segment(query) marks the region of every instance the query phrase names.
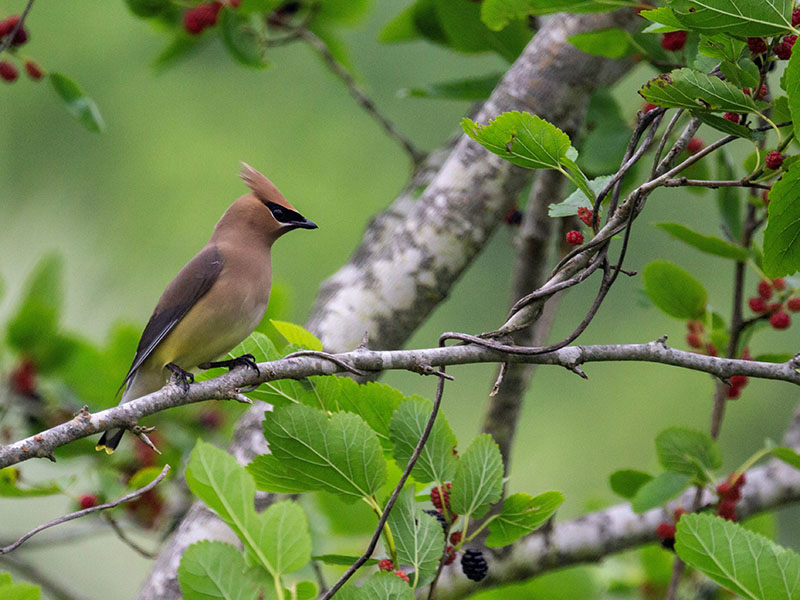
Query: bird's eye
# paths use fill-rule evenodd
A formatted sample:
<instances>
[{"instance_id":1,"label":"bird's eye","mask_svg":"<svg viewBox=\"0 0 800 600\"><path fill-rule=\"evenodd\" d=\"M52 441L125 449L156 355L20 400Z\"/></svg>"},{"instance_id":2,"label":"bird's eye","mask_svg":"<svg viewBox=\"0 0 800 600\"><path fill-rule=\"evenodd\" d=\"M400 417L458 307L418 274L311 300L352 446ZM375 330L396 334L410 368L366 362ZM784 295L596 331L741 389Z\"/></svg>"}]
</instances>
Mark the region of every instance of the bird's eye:
<instances>
[{"instance_id":1,"label":"bird's eye","mask_svg":"<svg viewBox=\"0 0 800 600\"><path fill-rule=\"evenodd\" d=\"M277 220L281 220L281 219L284 215L282 210L278 208L276 208L272 210L273 217L274 216Z\"/></svg>"}]
</instances>

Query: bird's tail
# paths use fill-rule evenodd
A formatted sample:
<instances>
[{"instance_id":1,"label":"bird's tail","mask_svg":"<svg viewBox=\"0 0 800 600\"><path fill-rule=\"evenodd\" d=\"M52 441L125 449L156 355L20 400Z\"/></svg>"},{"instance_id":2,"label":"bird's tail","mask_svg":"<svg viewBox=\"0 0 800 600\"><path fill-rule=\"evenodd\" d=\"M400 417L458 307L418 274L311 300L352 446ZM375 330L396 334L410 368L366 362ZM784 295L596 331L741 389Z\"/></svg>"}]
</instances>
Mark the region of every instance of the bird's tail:
<instances>
[{"instance_id":1,"label":"bird's tail","mask_svg":"<svg viewBox=\"0 0 800 600\"><path fill-rule=\"evenodd\" d=\"M118 446L124 434L125 430L121 428L119 429L112 429L105 432L102 435L96 446L97 451L105 450L106 454L112 454Z\"/></svg>"}]
</instances>

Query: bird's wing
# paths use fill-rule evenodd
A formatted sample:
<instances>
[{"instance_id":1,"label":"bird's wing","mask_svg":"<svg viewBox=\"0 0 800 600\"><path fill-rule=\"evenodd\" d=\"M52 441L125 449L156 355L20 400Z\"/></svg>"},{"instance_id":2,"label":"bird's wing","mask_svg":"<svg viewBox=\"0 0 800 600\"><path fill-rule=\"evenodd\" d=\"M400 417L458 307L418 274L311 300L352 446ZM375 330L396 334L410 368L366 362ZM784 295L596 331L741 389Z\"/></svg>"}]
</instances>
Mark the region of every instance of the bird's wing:
<instances>
[{"instance_id":1,"label":"bird's wing","mask_svg":"<svg viewBox=\"0 0 800 600\"><path fill-rule=\"evenodd\" d=\"M136 371L151 354L157 346L205 293L210 289L220 274L223 264L222 256L216 246L209 245L200 252L184 267L167 287L156 307L141 336L133 362L119 390L130 382Z\"/></svg>"}]
</instances>

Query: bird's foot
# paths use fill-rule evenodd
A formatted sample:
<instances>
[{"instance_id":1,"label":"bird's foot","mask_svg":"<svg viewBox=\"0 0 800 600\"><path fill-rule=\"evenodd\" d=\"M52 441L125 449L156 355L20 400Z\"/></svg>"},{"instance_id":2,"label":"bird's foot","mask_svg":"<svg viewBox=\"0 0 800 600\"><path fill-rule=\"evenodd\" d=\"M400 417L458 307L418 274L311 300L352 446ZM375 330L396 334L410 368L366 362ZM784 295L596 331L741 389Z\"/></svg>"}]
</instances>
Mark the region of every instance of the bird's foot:
<instances>
[{"instance_id":1,"label":"bird's foot","mask_svg":"<svg viewBox=\"0 0 800 600\"><path fill-rule=\"evenodd\" d=\"M190 384L194 382L194 374L184 370L174 363L169 363L165 367L173 373L171 380L182 388L184 394L188 393Z\"/></svg>"},{"instance_id":2,"label":"bird's foot","mask_svg":"<svg viewBox=\"0 0 800 600\"><path fill-rule=\"evenodd\" d=\"M203 363L199 365L199 368L204 369L226 367L230 370L240 366L244 366L253 370L258 374L260 374L254 355L250 354L244 354L244 355L231 359L227 360Z\"/></svg>"}]
</instances>

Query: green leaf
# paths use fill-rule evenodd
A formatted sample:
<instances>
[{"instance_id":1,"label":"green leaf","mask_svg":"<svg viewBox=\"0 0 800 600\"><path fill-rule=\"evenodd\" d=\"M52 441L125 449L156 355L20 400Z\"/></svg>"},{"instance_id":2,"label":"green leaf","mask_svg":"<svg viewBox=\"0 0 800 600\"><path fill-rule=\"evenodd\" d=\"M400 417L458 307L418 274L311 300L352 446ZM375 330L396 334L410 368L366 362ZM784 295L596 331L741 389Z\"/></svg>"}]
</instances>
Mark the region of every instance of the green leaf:
<instances>
[{"instance_id":1,"label":"green leaf","mask_svg":"<svg viewBox=\"0 0 800 600\"><path fill-rule=\"evenodd\" d=\"M639 94L647 101L665 108L682 108L700 111L721 111L739 113L755 112L766 108L768 104L759 100L755 100L733 84L690 68L682 68L666 74L662 74L649 81L639 90Z\"/></svg>"},{"instance_id":2,"label":"green leaf","mask_svg":"<svg viewBox=\"0 0 800 600\"><path fill-rule=\"evenodd\" d=\"M188 547L183 553L178 570L178 580L184 600L251 600L258 595L256 579L245 562L244 555L233 546L217 541L203 540Z\"/></svg>"},{"instance_id":3,"label":"green leaf","mask_svg":"<svg viewBox=\"0 0 800 600\"><path fill-rule=\"evenodd\" d=\"M705 471L697 465L699 465L708 470L720 469L722 462L722 456L717 444L706 432L680 427L670 427L659 433L655 439L656 449L659 461L664 468L670 471L694 476L703 481L707 480Z\"/></svg>"},{"instance_id":4,"label":"green leaf","mask_svg":"<svg viewBox=\"0 0 800 600\"><path fill-rule=\"evenodd\" d=\"M535 530L547 521L564 501L563 493L556 491L549 491L533 497L528 494L520 493L514 494L505 499L501 511L489 525L489 534L486 541L487 547L501 547L512 543L523 536Z\"/></svg>"},{"instance_id":5,"label":"green leaf","mask_svg":"<svg viewBox=\"0 0 800 600\"><path fill-rule=\"evenodd\" d=\"M356 562L360 556L333 554L326 554L324 555L318 555L312 556L312 560L321 562L325 564L337 566L349 566ZM378 564L378 559L369 559L364 564L364 566L372 566Z\"/></svg>"},{"instance_id":6,"label":"green leaf","mask_svg":"<svg viewBox=\"0 0 800 600\"><path fill-rule=\"evenodd\" d=\"M631 131L629 123L621 116L621 110L617 101L607 87L596 90L591 96L586 113L586 133L580 143L580 156L578 163L583 170L589 174L596 176L616 172L619 168L630 140ZM599 188L594 188L590 181L590 185L597 192Z\"/></svg>"},{"instance_id":7,"label":"green leaf","mask_svg":"<svg viewBox=\"0 0 800 600\"><path fill-rule=\"evenodd\" d=\"M608 28L575 34L567 38L570 43L583 52L591 55L617 59L633 54L635 48L632 44L631 36L625 31L619 28Z\"/></svg>"},{"instance_id":8,"label":"green leaf","mask_svg":"<svg viewBox=\"0 0 800 600\"><path fill-rule=\"evenodd\" d=\"M303 581L292 584L291 589L286 590L288 598L292 600L313 600L318 595L318 589L316 584L311 581Z\"/></svg>"},{"instance_id":9,"label":"green leaf","mask_svg":"<svg viewBox=\"0 0 800 600\"><path fill-rule=\"evenodd\" d=\"M732 244L714 236L700 234L685 226L677 223L658 223L655 225L665 231L673 237L703 252L717 256L743 262L747 260L748 254L745 248Z\"/></svg>"},{"instance_id":10,"label":"green leaf","mask_svg":"<svg viewBox=\"0 0 800 600\"><path fill-rule=\"evenodd\" d=\"M152 65L156 72L160 73L176 64L189 56L208 43L210 38L203 36L192 36L180 30L157 55L153 60Z\"/></svg>"},{"instance_id":11,"label":"green leaf","mask_svg":"<svg viewBox=\"0 0 800 600\"><path fill-rule=\"evenodd\" d=\"M459 460L452 453L458 441L445 417L440 410L429 437L422 449L417 462L410 474L419 482L424 483L435 481L440 483L452 480ZM421 437L432 410L432 402L426 399L417 397L408 400L400 405L392 416L389 431L394 448L394 458L401 469L405 467Z\"/></svg>"},{"instance_id":12,"label":"green leaf","mask_svg":"<svg viewBox=\"0 0 800 600\"><path fill-rule=\"evenodd\" d=\"M800 269L800 204L796 200L800 194L800 166L796 163L789 168L778 181L774 183L769 194L769 219L764 233L763 250L763 268L766 275L771 278L775 278L794 273Z\"/></svg>"},{"instance_id":13,"label":"green leaf","mask_svg":"<svg viewBox=\"0 0 800 600\"><path fill-rule=\"evenodd\" d=\"M408 88L402 89L398 92L401 96L417 98L459 100L486 100L496 86L503 74L495 72L487 75L435 83L422 87Z\"/></svg>"},{"instance_id":14,"label":"green leaf","mask_svg":"<svg viewBox=\"0 0 800 600\"><path fill-rule=\"evenodd\" d=\"M800 469L800 455L794 449L787 447L777 447L770 449L770 453L780 460L788 464L796 469Z\"/></svg>"},{"instance_id":15,"label":"green leaf","mask_svg":"<svg viewBox=\"0 0 800 600\"><path fill-rule=\"evenodd\" d=\"M528 15L536 16L546 15L561 12L582 13L605 12L615 10L624 6L635 6L635 3L625 0L483 0L482 4L481 17L485 24L493 29L501 29L512 21L522 19Z\"/></svg>"},{"instance_id":16,"label":"green leaf","mask_svg":"<svg viewBox=\"0 0 800 600\"><path fill-rule=\"evenodd\" d=\"M643 270L642 277L645 289L653 304L668 315L684 320L697 319L703 316L707 301L707 292L701 283L684 270L673 263L665 260L657 260L648 264Z\"/></svg>"},{"instance_id":17,"label":"green leaf","mask_svg":"<svg viewBox=\"0 0 800 600\"><path fill-rule=\"evenodd\" d=\"M652 22L664 26L659 28L648 27L644 32L651 33L664 33L683 29L682 23L678 21L671 9L667 7L661 7L650 10L642 10L638 15Z\"/></svg>"},{"instance_id":18,"label":"green leaf","mask_svg":"<svg viewBox=\"0 0 800 600\"><path fill-rule=\"evenodd\" d=\"M88 130L97 133L101 132L105 127L102 117L94 101L83 92L73 80L58 72L49 72L49 80L53 89L65 104L67 111L81 123Z\"/></svg>"},{"instance_id":19,"label":"green leaf","mask_svg":"<svg viewBox=\"0 0 800 600\"><path fill-rule=\"evenodd\" d=\"M291 344L305 347L311 350L318 351L322 351L323 347L322 343L314 334L300 326L289 322L274 320L269 321L287 341Z\"/></svg>"},{"instance_id":20,"label":"green leaf","mask_svg":"<svg viewBox=\"0 0 800 600\"><path fill-rule=\"evenodd\" d=\"M793 53L789 60L781 81L783 89L786 91L788 99L788 106L793 124L794 131L796 137L800 136L800 59L797 55Z\"/></svg>"},{"instance_id":21,"label":"green leaf","mask_svg":"<svg viewBox=\"0 0 800 600\"><path fill-rule=\"evenodd\" d=\"M371 4L370 0L325 0L319 3L315 19L320 21L327 22L337 25L351 25L355 24L363 18L367 13Z\"/></svg>"},{"instance_id":22,"label":"green leaf","mask_svg":"<svg viewBox=\"0 0 800 600\"><path fill-rule=\"evenodd\" d=\"M329 410L345 411L359 415L372 429L378 437L385 451L392 452L393 444L390 438L390 423L395 410L406 400L402 393L388 385L375 382L360 384L348 378L330 377L340 385L334 403L329 403ZM449 429L445 416L441 413L436 420L437 425L434 431L438 431L445 427Z\"/></svg>"},{"instance_id":23,"label":"green leaf","mask_svg":"<svg viewBox=\"0 0 800 600\"><path fill-rule=\"evenodd\" d=\"M671 0L670 5L679 21L688 29L702 33L712 34L723 33L736 36L753 37L778 35L792 30L791 19L793 0Z\"/></svg>"},{"instance_id":24,"label":"green leaf","mask_svg":"<svg viewBox=\"0 0 800 600\"><path fill-rule=\"evenodd\" d=\"M257 455L250 464L248 464L246 468L253 478L256 486L259 490L273 493L294 494L300 493L308 491L307 485L298 483L294 479L278 459L271 454Z\"/></svg>"},{"instance_id":25,"label":"green leaf","mask_svg":"<svg viewBox=\"0 0 800 600\"><path fill-rule=\"evenodd\" d=\"M679 557L690 566L700 571L724 587L743 598L763 600L795 600L800 597L800 588L796 585L800 577L800 555L793 551L779 546L762 536L749 531L737 524L715 516L694 513L682 516L677 525L675 550Z\"/></svg>"},{"instance_id":26,"label":"green leaf","mask_svg":"<svg viewBox=\"0 0 800 600\"><path fill-rule=\"evenodd\" d=\"M305 487L307 491L321 490L328 491L352 501L374 495L386 480L386 465L378 438L360 416L347 413L336 413L329 418L321 411L302 405L293 405L279 408L266 414L263 424L266 437L275 456L298 487Z\"/></svg>"},{"instance_id":27,"label":"green leaf","mask_svg":"<svg viewBox=\"0 0 800 600\"><path fill-rule=\"evenodd\" d=\"M723 61L737 62L746 46L744 41L723 34L710 36L701 36L698 46L698 50L702 55L722 60Z\"/></svg>"},{"instance_id":28,"label":"green leaf","mask_svg":"<svg viewBox=\"0 0 800 600\"><path fill-rule=\"evenodd\" d=\"M257 16L248 17L231 8L225 7L220 12L218 22L219 35L232 58L243 65L254 68L264 68L269 64L264 58L258 28L256 30Z\"/></svg>"},{"instance_id":29,"label":"green leaf","mask_svg":"<svg viewBox=\"0 0 800 600\"><path fill-rule=\"evenodd\" d=\"M53 482L31 486L29 485L20 485L19 480L19 471L14 467L7 467L0 470L0 497L31 497L52 495L61 493L63 491L61 486Z\"/></svg>"},{"instance_id":30,"label":"green leaf","mask_svg":"<svg viewBox=\"0 0 800 600\"><path fill-rule=\"evenodd\" d=\"M489 434L482 434L475 439L461 456L453 479L450 494L451 507L454 512L465 517L480 518L488 512L490 506L498 501L502 495L503 478L504 474L501 454L497 445Z\"/></svg>"},{"instance_id":31,"label":"green leaf","mask_svg":"<svg viewBox=\"0 0 800 600\"><path fill-rule=\"evenodd\" d=\"M406 582L395 575L384 571L380 571L368 577L361 587L357 587L351 584L343 587L337 594L337 599L340 595L342 600L414 600L415 597L411 587Z\"/></svg>"},{"instance_id":32,"label":"green leaf","mask_svg":"<svg viewBox=\"0 0 800 600\"><path fill-rule=\"evenodd\" d=\"M758 68L754 62L749 58L745 57L736 62L723 61L720 65L720 69L730 83L740 88L750 88L757 89L760 79L760 73Z\"/></svg>"},{"instance_id":33,"label":"green leaf","mask_svg":"<svg viewBox=\"0 0 800 600\"><path fill-rule=\"evenodd\" d=\"M125 2L131 12L135 15L144 18L149 18L157 16L170 6L170 0L125 0Z\"/></svg>"},{"instance_id":34,"label":"green leaf","mask_svg":"<svg viewBox=\"0 0 800 600\"><path fill-rule=\"evenodd\" d=\"M628 499L633 498L642 486L652 480L653 476L648 473L631 469L625 469L616 471L609 476L609 483L612 490L618 495Z\"/></svg>"},{"instance_id":35,"label":"green leaf","mask_svg":"<svg viewBox=\"0 0 800 600\"><path fill-rule=\"evenodd\" d=\"M156 466L151 466L140 469L128 480L127 485L128 488L134 490L144 487L156 479L160 474L163 468Z\"/></svg>"},{"instance_id":36,"label":"green leaf","mask_svg":"<svg viewBox=\"0 0 800 600\"><path fill-rule=\"evenodd\" d=\"M503 157L513 163L524 167L536 169L542 168L560 169L571 146L569 137L561 130L537 116L517 111L502 113L486 125L480 125L468 118L462 119L462 127L466 134L490 151Z\"/></svg>"},{"instance_id":37,"label":"green leaf","mask_svg":"<svg viewBox=\"0 0 800 600\"><path fill-rule=\"evenodd\" d=\"M41 600L41 590L39 586L27 583L14 583L10 574L6 573L0 573L0 597L4 600Z\"/></svg>"},{"instance_id":38,"label":"green leaf","mask_svg":"<svg viewBox=\"0 0 800 600\"><path fill-rule=\"evenodd\" d=\"M231 527L244 544L249 554L275 577L302 568L310 560L311 540L304 511L295 503L288 501L275 503L262 513L256 513L254 506L255 484L249 473L228 454L199 439L191 454L186 472L186 480L190 490Z\"/></svg>"},{"instance_id":39,"label":"green leaf","mask_svg":"<svg viewBox=\"0 0 800 600\"><path fill-rule=\"evenodd\" d=\"M636 494L632 499L631 504L632 508L635 513L642 513L653 508L661 506L682 492L688 485L691 478L687 475L670 471L667 471L657 476L640 487Z\"/></svg>"},{"instance_id":40,"label":"green leaf","mask_svg":"<svg viewBox=\"0 0 800 600\"><path fill-rule=\"evenodd\" d=\"M573 192L561 203L549 205L548 214L551 217L561 217L576 215L578 208L590 208L594 207L592 202L582 190L578 189ZM604 187L611 180L612 176L602 176L591 180L588 184L591 188L595 197Z\"/></svg>"},{"instance_id":41,"label":"green leaf","mask_svg":"<svg viewBox=\"0 0 800 600\"><path fill-rule=\"evenodd\" d=\"M416 3L409 6L383 27L378 36L379 41L386 43L396 43L410 41L420 38L424 34L416 27L415 17L420 3ZM441 36L443 39L443 32Z\"/></svg>"},{"instance_id":42,"label":"green leaf","mask_svg":"<svg viewBox=\"0 0 800 600\"><path fill-rule=\"evenodd\" d=\"M409 485L402 490L388 517L387 523L390 527L395 543L399 564L410 565L414 573L411 587L418 587L428 581L435 573L445 548L445 539L441 525L435 517L424 512L416 503L414 485Z\"/></svg>"},{"instance_id":43,"label":"green leaf","mask_svg":"<svg viewBox=\"0 0 800 600\"><path fill-rule=\"evenodd\" d=\"M740 240L742 235L742 227L741 204L738 187L721 187L717 192L717 202L718 210L722 220L726 234L734 240ZM717 172L717 178L721 180L730 180L735 177L732 163L729 155L723 148L716 152Z\"/></svg>"},{"instance_id":44,"label":"green leaf","mask_svg":"<svg viewBox=\"0 0 800 600\"><path fill-rule=\"evenodd\" d=\"M759 140L764 138L763 132L758 132L738 123L734 123L718 115L713 114L701 111L693 111L692 116L696 117L706 124L715 129L724 133L750 140Z\"/></svg>"}]
</instances>

